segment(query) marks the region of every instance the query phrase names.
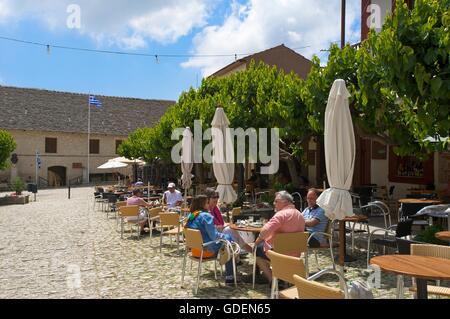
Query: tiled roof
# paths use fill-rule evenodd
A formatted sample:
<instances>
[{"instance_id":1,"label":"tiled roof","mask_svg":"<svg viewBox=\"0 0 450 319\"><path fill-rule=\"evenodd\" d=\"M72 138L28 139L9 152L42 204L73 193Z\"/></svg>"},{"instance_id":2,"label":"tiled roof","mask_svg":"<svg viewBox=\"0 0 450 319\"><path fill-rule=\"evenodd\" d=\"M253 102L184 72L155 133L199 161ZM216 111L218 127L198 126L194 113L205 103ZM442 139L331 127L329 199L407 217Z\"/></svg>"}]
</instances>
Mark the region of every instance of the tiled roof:
<instances>
[{"instance_id":1,"label":"tiled roof","mask_svg":"<svg viewBox=\"0 0 450 319\"><path fill-rule=\"evenodd\" d=\"M251 61L253 60L257 63L262 62L272 66L276 66L278 69L282 69L286 73L295 72L301 79L306 79L312 67L312 62L300 54L282 44L278 46L253 54L238 60L226 66L212 74L211 76L223 76L240 68L244 64L248 67Z\"/></svg>"},{"instance_id":2,"label":"tiled roof","mask_svg":"<svg viewBox=\"0 0 450 319\"><path fill-rule=\"evenodd\" d=\"M0 86L0 129L34 130L60 132L87 133L88 125L88 95L44 90ZM95 95L103 104L102 110L91 105L91 133L113 135L127 135L139 128L154 126L175 101L159 100L150 100L130 98L101 96Z\"/></svg>"}]
</instances>

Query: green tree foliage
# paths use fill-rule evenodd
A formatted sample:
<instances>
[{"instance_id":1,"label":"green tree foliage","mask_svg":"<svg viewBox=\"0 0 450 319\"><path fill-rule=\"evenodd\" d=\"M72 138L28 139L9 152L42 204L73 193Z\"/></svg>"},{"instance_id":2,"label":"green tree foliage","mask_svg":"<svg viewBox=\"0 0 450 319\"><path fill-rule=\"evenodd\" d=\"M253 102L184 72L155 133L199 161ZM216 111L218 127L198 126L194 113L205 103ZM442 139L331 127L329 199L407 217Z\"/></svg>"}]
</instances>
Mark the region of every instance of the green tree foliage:
<instances>
[{"instance_id":1,"label":"green tree foliage","mask_svg":"<svg viewBox=\"0 0 450 319\"><path fill-rule=\"evenodd\" d=\"M446 142L439 144L424 141L427 136L449 136L450 128L450 68L449 63L450 41L449 31L450 23L449 0L416 0L414 10L409 10L403 1L397 1L396 10L392 17L388 17L379 34L372 32L359 49L346 46L342 51L335 45L331 46L329 59L326 67L321 67L318 59L314 58L312 71L302 90L302 96L309 112L308 118L311 126L318 133L323 132L324 118L324 111L329 91L335 79L340 78L346 80L351 95L350 102L354 121L357 127L365 132L377 135L396 146L395 151L400 155L411 155L426 157L427 153L447 147Z\"/></svg>"},{"instance_id":2,"label":"green tree foliage","mask_svg":"<svg viewBox=\"0 0 450 319\"><path fill-rule=\"evenodd\" d=\"M252 63L246 72L238 72L224 78L206 78L197 90L192 89L182 94L177 104L172 107L161 119L159 123L153 128L140 129L130 135L129 139L121 145L119 151L121 155L129 157L144 157L147 161L157 157L164 159L170 159L170 151L177 141L171 141L172 131L177 128L194 127L194 120L201 120L205 131L210 126L217 106L223 107L230 121L230 127L247 129L251 127L256 128L280 128L280 133L284 143L284 149L287 156L301 156L301 142L311 135L312 131L307 123L307 113L301 98L302 80L294 74L285 74L273 67L263 64L256 65Z\"/></svg>"},{"instance_id":3,"label":"green tree foliage","mask_svg":"<svg viewBox=\"0 0 450 319\"><path fill-rule=\"evenodd\" d=\"M323 135L324 114L330 89L334 81L339 78L344 79L351 94L350 103L355 126L360 132L376 135L395 146L394 151L400 155L413 155L424 158L433 151L447 147L447 142L433 143L424 141L427 136L450 136L450 68L449 64L450 40L450 21L449 0L416 0L414 9L409 10L402 0L397 0L395 13L387 19L381 31L377 34L372 32L359 48L348 45L342 50L335 45L331 46L327 64L324 68L317 57L313 57L313 66L307 80L303 81L293 74L285 74L274 67L252 64L247 71L235 73L225 78L206 78L198 90L192 89L182 94L177 104L173 106L154 128L141 129L133 133L120 149L121 155L129 157L144 157L147 161L156 158L169 159L171 147L177 142L170 139L174 128L192 127L196 119L202 120L204 129L209 128L216 107L222 105L233 127L249 128L276 127L281 128L282 156L290 158L302 158L304 146L312 135Z\"/></svg>"},{"instance_id":4,"label":"green tree foliage","mask_svg":"<svg viewBox=\"0 0 450 319\"><path fill-rule=\"evenodd\" d=\"M6 131L2 130L0 130L0 170L7 168L9 161L11 153L16 149L16 144L11 134Z\"/></svg>"}]
</instances>

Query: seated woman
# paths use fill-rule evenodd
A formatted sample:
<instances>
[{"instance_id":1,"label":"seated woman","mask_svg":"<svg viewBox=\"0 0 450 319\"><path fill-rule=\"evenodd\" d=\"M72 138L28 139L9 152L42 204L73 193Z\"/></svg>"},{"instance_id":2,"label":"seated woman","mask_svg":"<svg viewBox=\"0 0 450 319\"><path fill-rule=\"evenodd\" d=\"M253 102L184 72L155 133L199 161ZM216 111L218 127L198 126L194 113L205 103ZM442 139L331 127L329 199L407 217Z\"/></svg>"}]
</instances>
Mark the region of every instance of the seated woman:
<instances>
[{"instance_id":1,"label":"seated woman","mask_svg":"<svg viewBox=\"0 0 450 319\"><path fill-rule=\"evenodd\" d=\"M232 241L232 239L230 235L218 232L214 224L214 218L208 211L208 198L204 195L199 195L193 199L191 207L191 212L187 220L185 227L199 230L201 232L204 243L215 241L222 239ZM226 277L225 284L234 284L233 265L231 258L225 265L225 271ZM223 243L219 242L217 243L213 243L207 246L204 256L209 256L209 257L217 255Z\"/></svg>"},{"instance_id":2,"label":"seated woman","mask_svg":"<svg viewBox=\"0 0 450 319\"><path fill-rule=\"evenodd\" d=\"M147 217L148 212L147 212L146 208L150 208L153 206L152 205L146 202L141 198L142 196L142 192L140 189L136 189L134 190L133 191L133 196L127 199L127 206L140 206L140 211L139 216L134 219L139 221L139 223L140 227L143 231L146 226L148 227L147 223L148 221ZM147 230L144 232L148 232ZM131 220L130 218L127 219Z\"/></svg>"},{"instance_id":3,"label":"seated woman","mask_svg":"<svg viewBox=\"0 0 450 319\"><path fill-rule=\"evenodd\" d=\"M218 206L217 207L219 197L219 193L213 188L208 188L205 190L205 194L208 199L208 211L214 218L213 222L216 227L218 231L231 236L232 240L237 243L240 247L248 252L252 252L252 248L246 243L240 235L238 231L232 230L224 221L222 215Z\"/></svg>"}]
</instances>

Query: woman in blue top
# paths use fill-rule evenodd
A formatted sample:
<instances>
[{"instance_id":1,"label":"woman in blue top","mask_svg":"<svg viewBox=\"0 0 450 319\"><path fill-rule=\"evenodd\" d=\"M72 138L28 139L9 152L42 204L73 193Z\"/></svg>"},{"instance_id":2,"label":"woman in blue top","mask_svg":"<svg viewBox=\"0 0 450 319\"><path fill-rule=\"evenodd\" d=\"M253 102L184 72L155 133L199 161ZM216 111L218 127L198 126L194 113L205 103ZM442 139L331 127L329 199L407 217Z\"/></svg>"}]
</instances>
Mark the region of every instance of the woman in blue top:
<instances>
[{"instance_id":1,"label":"woman in blue top","mask_svg":"<svg viewBox=\"0 0 450 319\"><path fill-rule=\"evenodd\" d=\"M216 241L222 239L232 241L231 236L217 231L214 222L214 217L208 212L208 196L201 195L194 197L191 207L191 213L189 216L185 227L200 230L204 243ZM226 284L230 284L234 283L233 268L232 258L225 264ZM216 255L222 246L223 242L209 244L206 248L212 255Z\"/></svg>"}]
</instances>

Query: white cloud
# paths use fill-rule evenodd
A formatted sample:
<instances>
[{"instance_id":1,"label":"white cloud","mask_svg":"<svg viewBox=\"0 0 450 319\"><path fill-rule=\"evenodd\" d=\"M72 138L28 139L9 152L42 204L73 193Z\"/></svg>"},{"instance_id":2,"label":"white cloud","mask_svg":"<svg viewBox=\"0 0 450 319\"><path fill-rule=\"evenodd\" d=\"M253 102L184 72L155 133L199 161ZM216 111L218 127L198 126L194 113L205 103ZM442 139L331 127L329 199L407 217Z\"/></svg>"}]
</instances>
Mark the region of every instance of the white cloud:
<instances>
[{"instance_id":1,"label":"white cloud","mask_svg":"<svg viewBox=\"0 0 450 319\"><path fill-rule=\"evenodd\" d=\"M90 36L101 44L117 44L123 47L130 48L145 47L147 38L162 43L175 43L179 38L188 34L194 29L204 26L211 6L210 1L204 0L154 0L150 1L132 0L98 0L94 1L86 0L43 0L39 1L29 0L0 0L0 22L17 22L23 19L33 19L43 23L54 31L68 30L66 23L68 18L67 7L73 3L79 5L81 10L81 28L79 32Z\"/></svg>"},{"instance_id":2,"label":"white cloud","mask_svg":"<svg viewBox=\"0 0 450 319\"><path fill-rule=\"evenodd\" d=\"M246 4L242 5L236 2L232 3L232 11L221 25L210 26L206 27L194 38L193 54L234 54L258 52L283 43L291 48L311 47L297 50L307 58L311 58L313 54L319 54L321 49L327 49L331 42L340 40L340 1L320 0L249 0ZM212 58L192 58L181 65L185 67L200 68L205 76L213 73L234 60L234 58L218 57ZM347 1L347 42L359 42L359 30L351 30L351 26L360 16L360 1Z\"/></svg>"}]
</instances>

